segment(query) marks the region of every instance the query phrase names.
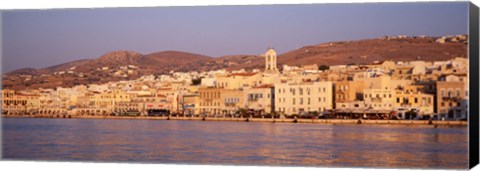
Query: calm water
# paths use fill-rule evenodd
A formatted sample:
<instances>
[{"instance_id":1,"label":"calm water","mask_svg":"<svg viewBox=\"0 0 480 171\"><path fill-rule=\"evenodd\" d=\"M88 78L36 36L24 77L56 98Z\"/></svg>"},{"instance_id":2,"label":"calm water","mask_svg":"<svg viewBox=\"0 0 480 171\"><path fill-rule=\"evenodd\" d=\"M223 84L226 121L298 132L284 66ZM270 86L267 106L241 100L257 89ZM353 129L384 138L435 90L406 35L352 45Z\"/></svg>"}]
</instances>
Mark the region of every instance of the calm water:
<instances>
[{"instance_id":1,"label":"calm water","mask_svg":"<svg viewBox=\"0 0 480 171\"><path fill-rule=\"evenodd\" d=\"M232 165L290 165L344 167L374 167L441 168L459 168L464 169L468 166L467 152L467 127L446 127L391 125L340 125L318 124L270 123L248 122L222 122L139 120L67 119L12 118L3 118L3 158L10 160L103 161L117 161L151 163L227 164Z\"/></svg>"}]
</instances>

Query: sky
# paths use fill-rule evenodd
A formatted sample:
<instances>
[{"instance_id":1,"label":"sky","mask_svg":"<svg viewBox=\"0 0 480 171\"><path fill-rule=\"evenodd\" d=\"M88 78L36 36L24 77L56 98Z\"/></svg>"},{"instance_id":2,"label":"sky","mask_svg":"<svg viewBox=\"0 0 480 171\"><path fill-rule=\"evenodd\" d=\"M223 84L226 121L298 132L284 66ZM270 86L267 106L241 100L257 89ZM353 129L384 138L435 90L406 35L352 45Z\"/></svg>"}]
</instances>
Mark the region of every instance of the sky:
<instances>
[{"instance_id":1,"label":"sky","mask_svg":"<svg viewBox=\"0 0 480 171\"><path fill-rule=\"evenodd\" d=\"M138 8L55 9L45 10L16 10L2 11L2 71L7 72L22 68L42 68L80 59L93 59L111 51L120 50L128 50L146 54L168 50L185 51L215 57L242 54L258 55L265 52L268 47L274 47L279 54L305 46L329 42L375 38L387 35L434 36L468 34L468 2L446 2L428 3L421 3L377 3L289 5L231 6L158 7Z\"/></svg>"}]
</instances>

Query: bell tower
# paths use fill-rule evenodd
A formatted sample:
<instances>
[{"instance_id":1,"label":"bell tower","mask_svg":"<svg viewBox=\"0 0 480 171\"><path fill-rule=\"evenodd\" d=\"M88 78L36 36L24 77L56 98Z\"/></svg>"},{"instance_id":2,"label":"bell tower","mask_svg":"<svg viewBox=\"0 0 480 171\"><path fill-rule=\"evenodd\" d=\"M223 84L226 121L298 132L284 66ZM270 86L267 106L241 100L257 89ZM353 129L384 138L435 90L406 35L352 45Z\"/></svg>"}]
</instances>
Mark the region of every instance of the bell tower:
<instances>
[{"instance_id":1,"label":"bell tower","mask_svg":"<svg viewBox=\"0 0 480 171\"><path fill-rule=\"evenodd\" d=\"M277 64L277 57L276 52L273 48L269 48L265 54L265 72L270 73L278 73Z\"/></svg>"}]
</instances>

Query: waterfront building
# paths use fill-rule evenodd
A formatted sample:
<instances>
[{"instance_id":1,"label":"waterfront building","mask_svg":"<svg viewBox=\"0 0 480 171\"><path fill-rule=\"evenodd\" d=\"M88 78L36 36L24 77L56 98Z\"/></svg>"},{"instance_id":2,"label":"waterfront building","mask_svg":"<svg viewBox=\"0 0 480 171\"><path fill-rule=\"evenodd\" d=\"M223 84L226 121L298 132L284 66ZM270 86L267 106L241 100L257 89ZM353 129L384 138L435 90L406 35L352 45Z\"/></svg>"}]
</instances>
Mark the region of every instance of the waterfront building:
<instances>
[{"instance_id":1,"label":"waterfront building","mask_svg":"<svg viewBox=\"0 0 480 171\"><path fill-rule=\"evenodd\" d=\"M423 88L419 88L415 90L409 89L403 90L397 90L394 95L395 101L394 106L397 113L402 113L402 119L427 118L432 118L434 113L434 95L422 93ZM406 113L410 111L415 112L416 116L406 116Z\"/></svg>"},{"instance_id":2,"label":"waterfront building","mask_svg":"<svg viewBox=\"0 0 480 171\"><path fill-rule=\"evenodd\" d=\"M389 112L394 110L394 95L395 91L392 89L365 89L363 95L364 93L364 100L369 109L377 111L381 111L384 113L389 113Z\"/></svg>"},{"instance_id":3,"label":"waterfront building","mask_svg":"<svg viewBox=\"0 0 480 171\"><path fill-rule=\"evenodd\" d=\"M363 90L365 89L365 85L364 81L337 81L339 82L335 82L335 102L343 102L358 101L362 101L363 99Z\"/></svg>"},{"instance_id":4,"label":"waterfront building","mask_svg":"<svg viewBox=\"0 0 480 171\"><path fill-rule=\"evenodd\" d=\"M310 112L322 112L333 109L333 83L328 81L322 82L308 82L292 84L290 83L283 83L275 84L275 103L276 111L285 114L289 115L296 114L302 114Z\"/></svg>"},{"instance_id":5,"label":"waterfront building","mask_svg":"<svg viewBox=\"0 0 480 171\"><path fill-rule=\"evenodd\" d=\"M438 119L467 119L468 113L468 77L464 76L451 75L447 75L442 77L440 81L438 81L436 86L437 90L437 107Z\"/></svg>"},{"instance_id":6,"label":"waterfront building","mask_svg":"<svg viewBox=\"0 0 480 171\"><path fill-rule=\"evenodd\" d=\"M211 116L215 116L222 113L221 112L222 100L220 95L222 90L221 88L202 87L204 88L199 88L198 92L199 94L199 106L200 114L205 115Z\"/></svg>"},{"instance_id":7,"label":"waterfront building","mask_svg":"<svg viewBox=\"0 0 480 171\"><path fill-rule=\"evenodd\" d=\"M93 95L92 93L90 97L89 95L90 108L95 109L95 115L101 115L105 116L113 112L114 108L114 103L113 94L105 92L99 93L101 92L93 92Z\"/></svg>"},{"instance_id":8,"label":"waterfront building","mask_svg":"<svg viewBox=\"0 0 480 171\"><path fill-rule=\"evenodd\" d=\"M245 90L246 98L246 104L247 108L252 110L256 113L265 114L271 113L275 111L275 90L273 85L263 85L259 86L253 87L252 88Z\"/></svg>"},{"instance_id":9,"label":"waterfront building","mask_svg":"<svg viewBox=\"0 0 480 171\"><path fill-rule=\"evenodd\" d=\"M222 102L221 103L221 108L220 106L221 111L221 115L224 116L228 114L232 115L234 114L241 109L245 109L246 107L245 98L245 94L243 90L233 89L221 89L220 97Z\"/></svg>"},{"instance_id":10,"label":"waterfront building","mask_svg":"<svg viewBox=\"0 0 480 171\"><path fill-rule=\"evenodd\" d=\"M200 101L199 99L199 95L196 93L191 93L187 94L184 94L182 97L181 103L182 109L182 113L185 115L196 115L200 114L199 105Z\"/></svg>"},{"instance_id":11,"label":"waterfront building","mask_svg":"<svg viewBox=\"0 0 480 171\"><path fill-rule=\"evenodd\" d=\"M365 83L362 81L338 81L336 82L335 83L335 95L334 93L335 101L335 107L336 109L345 110L350 110L354 109L357 110L362 109L366 107L364 101L363 103L364 97L364 95L363 95L365 87Z\"/></svg>"},{"instance_id":12,"label":"waterfront building","mask_svg":"<svg viewBox=\"0 0 480 171\"><path fill-rule=\"evenodd\" d=\"M39 95L31 94L22 94L16 93L14 90L4 89L2 91L1 97L0 97L2 101L2 113L5 114L34 114L38 111L39 107Z\"/></svg>"}]
</instances>

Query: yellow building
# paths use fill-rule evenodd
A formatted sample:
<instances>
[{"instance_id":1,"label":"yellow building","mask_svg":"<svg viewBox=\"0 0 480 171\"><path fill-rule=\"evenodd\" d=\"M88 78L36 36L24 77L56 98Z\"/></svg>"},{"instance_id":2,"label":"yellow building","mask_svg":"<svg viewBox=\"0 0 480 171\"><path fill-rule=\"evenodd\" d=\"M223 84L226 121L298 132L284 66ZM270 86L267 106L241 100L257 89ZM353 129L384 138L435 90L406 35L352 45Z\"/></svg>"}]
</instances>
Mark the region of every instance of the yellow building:
<instances>
[{"instance_id":1,"label":"yellow building","mask_svg":"<svg viewBox=\"0 0 480 171\"><path fill-rule=\"evenodd\" d=\"M362 81L337 81L339 82L335 82L335 109L348 110L356 110L363 109L366 107L363 101L364 99L364 95L363 95L365 87L365 83Z\"/></svg>"},{"instance_id":2,"label":"yellow building","mask_svg":"<svg viewBox=\"0 0 480 171\"><path fill-rule=\"evenodd\" d=\"M289 115L296 114L301 114L309 112L321 112L333 109L333 82L308 82L296 84L283 83L275 84L275 107L278 112Z\"/></svg>"},{"instance_id":3,"label":"yellow building","mask_svg":"<svg viewBox=\"0 0 480 171\"><path fill-rule=\"evenodd\" d=\"M246 107L244 91L240 90L226 89L222 89L220 95L221 101L222 99L220 110L221 108L221 114L224 116L228 114L234 114L241 109Z\"/></svg>"},{"instance_id":4,"label":"yellow building","mask_svg":"<svg viewBox=\"0 0 480 171\"><path fill-rule=\"evenodd\" d=\"M437 82L437 107L438 119L467 119L468 115L468 81L467 77L461 77L453 75L449 75L442 80Z\"/></svg>"},{"instance_id":5,"label":"yellow building","mask_svg":"<svg viewBox=\"0 0 480 171\"><path fill-rule=\"evenodd\" d=\"M364 100L369 109L379 111L385 111L382 113L387 113L394 110L394 97L395 91L392 89L365 89L364 92Z\"/></svg>"},{"instance_id":6,"label":"yellow building","mask_svg":"<svg viewBox=\"0 0 480 171\"><path fill-rule=\"evenodd\" d=\"M96 109L102 109L113 110L114 106L114 103L113 94L109 93L105 93L95 92L89 96L90 107Z\"/></svg>"},{"instance_id":7,"label":"yellow building","mask_svg":"<svg viewBox=\"0 0 480 171\"><path fill-rule=\"evenodd\" d=\"M182 106L182 110L183 114L188 115L198 115L200 114L200 110L199 108L200 102L199 95L195 93L196 94L191 93L193 94L186 94L182 96L182 100L181 102Z\"/></svg>"},{"instance_id":8,"label":"yellow building","mask_svg":"<svg viewBox=\"0 0 480 171\"><path fill-rule=\"evenodd\" d=\"M2 104L2 113L5 114L35 114L38 112L40 103L39 98L41 96L34 94L21 94L17 93L13 90L3 89L2 92L1 96Z\"/></svg>"},{"instance_id":9,"label":"yellow building","mask_svg":"<svg viewBox=\"0 0 480 171\"><path fill-rule=\"evenodd\" d=\"M220 88L199 88L198 92L199 94L199 106L200 114L205 115L211 116L215 116L221 114L221 109L222 103L221 94L220 96L222 89Z\"/></svg>"},{"instance_id":10,"label":"yellow building","mask_svg":"<svg viewBox=\"0 0 480 171\"><path fill-rule=\"evenodd\" d=\"M246 98L246 105L248 109L251 109L258 113L263 114L271 113L276 110L275 109L275 99L274 92L275 90L273 85L263 85L261 86L253 87L249 89L245 90Z\"/></svg>"},{"instance_id":11,"label":"yellow building","mask_svg":"<svg viewBox=\"0 0 480 171\"><path fill-rule=\"evenodd\" d=\"M344 102L359 101L363 100L363 91L365 87L364 81L337 81L339 82L335 82L335 101L338 102Z\"/></svg>"},{"instance_id":12,"label":"yellow building","mask_svg":"<svg viewBox=\"0 0 480 171\"><path fill-rule=\"evenodd\" d=\"M434 109L434 95L422 93L419 91L403 91L397 90L394 96L395 100L394 106L397 112L398 111L409 111L413 110L417 112L417 117L422 117L420 116L428 115L429 117L433 117ZM403 118L405 119L405 117L403 114Z\"/></svg>"},{"instance_id":13,"label":"yellow building","mask_svg":"<svg viewBox=\"0 0 480 171\"><path fill-rule=\"evenodd\" d=\"M217 77L216 87L219 88L231 89L235 89L246 88L262 84L262 75L259 73L234 73L227 76L221 76Z\"/></svg>"}]
</instances>

